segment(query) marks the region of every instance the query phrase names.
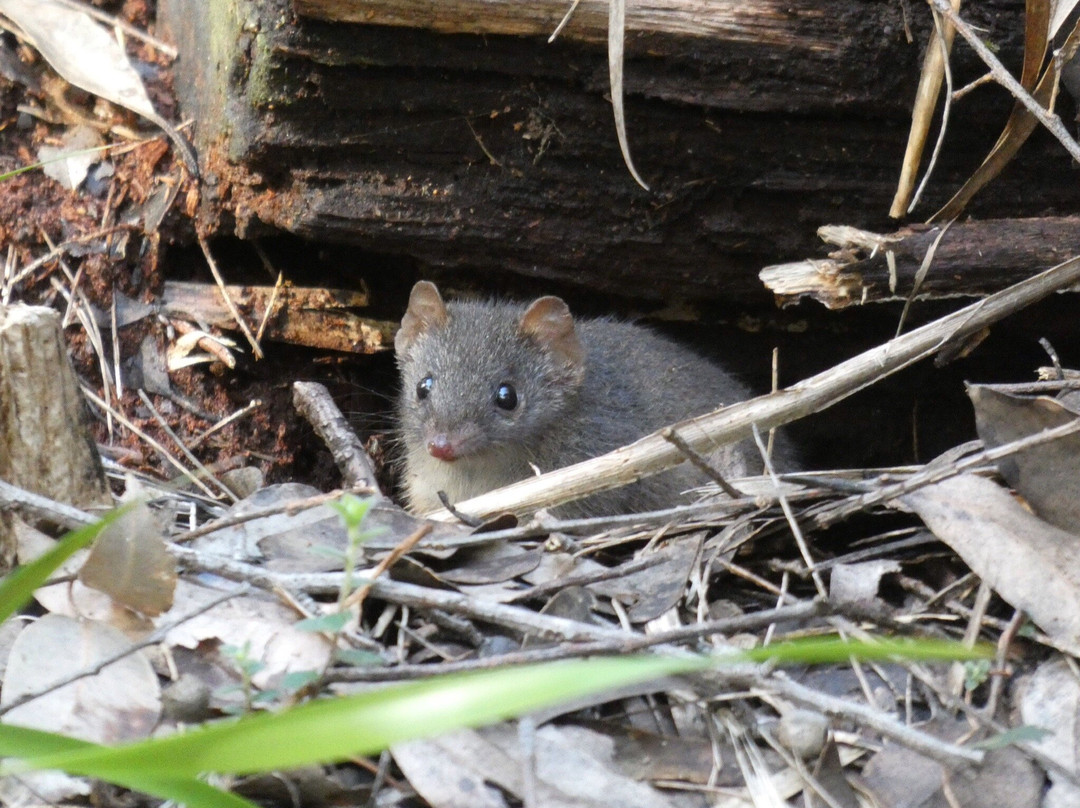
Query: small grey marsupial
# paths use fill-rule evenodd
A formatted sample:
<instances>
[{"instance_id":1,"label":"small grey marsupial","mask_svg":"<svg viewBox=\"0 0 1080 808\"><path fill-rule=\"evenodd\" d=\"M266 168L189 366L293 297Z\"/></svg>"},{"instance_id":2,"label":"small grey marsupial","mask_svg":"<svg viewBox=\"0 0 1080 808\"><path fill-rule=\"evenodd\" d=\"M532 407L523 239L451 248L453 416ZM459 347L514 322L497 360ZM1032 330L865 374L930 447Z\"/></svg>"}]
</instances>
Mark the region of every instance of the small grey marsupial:
<instances>
[{"instance_id":1,"label":"small grey marsupial","mask_svg":"<svg viewBox=\"0 0 1080 808\"><path fill-rule=\"evenodd\" d=\"M606 453L665 426L749 397L746 389L719 365L644 327L610 319L574 319L562 299L544 296L527 305L498 301L465 300L445 303L433 283L422 281L414 286L395 344L402 386L397 411L405 496L411 511L424 512L440 507L439 490L455 503L519 480ZM559 515L593 515L660 509L680 504L678 494L705 481L703 473L687 464L625 487L597 494L558 509ZM722 448L708 457L725 477L759 472L761 460L753 444L743 443Z\"/></svg>"}]
</instances>

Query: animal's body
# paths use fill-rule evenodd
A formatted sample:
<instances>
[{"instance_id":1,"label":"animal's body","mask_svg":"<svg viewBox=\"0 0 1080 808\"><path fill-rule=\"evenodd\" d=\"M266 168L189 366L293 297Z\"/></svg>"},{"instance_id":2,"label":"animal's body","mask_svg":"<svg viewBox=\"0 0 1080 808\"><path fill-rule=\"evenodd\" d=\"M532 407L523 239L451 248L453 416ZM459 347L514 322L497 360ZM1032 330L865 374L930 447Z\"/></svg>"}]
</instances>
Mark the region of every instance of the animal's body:
<instances>
[{"instance_id":1,"label":"animal's body","mask_svg":"<svg viewBox=\"0 0 1080 808\"><path fill-rule=\"evenodd\" d=\"M444 303L435 286L424 281L415 285L395 343L402 387L398 408L406 500L412 511L423 512L440 507L439 490L454 503L519 480L603 454L669 424L748 397L748 391L721 366L642 326L608 319L573 319L561 298L543 297L528 305L503 302L467 301ZM704 481L704 476L687 463L678 468L559 509L562 514L588 515L657 509L678 504L679 493ZM746 443L720 449L709 458L725 476L740 476L761 469L756 450Z\"/></svg>"}]
</instances>

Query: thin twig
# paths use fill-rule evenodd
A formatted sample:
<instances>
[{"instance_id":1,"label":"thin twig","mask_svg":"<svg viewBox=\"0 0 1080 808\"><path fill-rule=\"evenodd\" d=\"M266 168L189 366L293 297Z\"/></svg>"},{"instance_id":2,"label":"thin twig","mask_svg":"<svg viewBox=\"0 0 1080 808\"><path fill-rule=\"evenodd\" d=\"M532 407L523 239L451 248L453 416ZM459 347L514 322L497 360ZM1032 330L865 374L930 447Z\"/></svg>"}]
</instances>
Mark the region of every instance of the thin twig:
<instances>
[{"instance_id":1,"label":"thin twig","mask_svg":"<svg viewBox=\"0 0 1080 808\"><path fill-rule=\"evenodd\" d=\"M568 23L581 0L573 0L570 7L565 14L547 40L549 44L553 43L558 36Z\"/></svg>"},{"instance_id":2,"label":"thin twig","mask_svg":"<svg viewBox=\"0 0 1080 808\"><path fill-rule=\"evenodd\" d=\"M816 564L811 554L802 531L793 512L774 469L766 447L756 424L752 424L752 431L754 440L762 457L766 471L773 483L775 492L785 517L793 535L800 553L806 566L809 571L819 597L828 598L828 591L816 568Z\"/></svg>"},{"instance_id":3,"label":"thin twig","mask_svg":"<svg viewBox=\"0 0 1080 808\"><path fill-rule=\"evenodd\" d=\"M245 417L262 405L262 401L258 399L254 399L246 406L232 413L214 424L202 433L191 440L189 445L191 449L194 449L210 436L221 429L239 419Z\"/></svg>"},{"instance_id":4,"label":"thin twig","mask_svg":"<svg viewBox=\"0 0 1080 808\"><path fill-rule=\"evenodd\" d=\"M669 427L662 430L660 434L667 440L678 448L685 456L688 461L715 482L726 494L736 500L747 496L730 484L716 468L684 441L673 427Z\"/></svg>"},{"instance_id":5,"label":"thin twig","mask_svg":"<svg viewBox=\"0 0 1080 808\"><path fill-rule=\"evenodd\" d=\"M928 248L913 279L911 290L905 301L897 326L894 337L899 337L902 332L912 305L931 267L938 248L945 235L952 225L954 220L950 220L944 224Z\"/></svg>"},{"instance_id":6,"label":"thin twig","mask_svg":"<svg viewBox=\"0 0 1080 808\"><path fill-rule=\"evenodd\" d=\"M907 208L907 214L911 213L917 205L932 175L942 148L947 130L951 108L953 101L953 84L949 54L952 44L952 29L948 28L948 36L943 29L940 15L934 12L933 16L936 39L940 46L941 59L940 64L946 83L946 91L941 120L937 139L924 175ZM939 78L937 86L941 87Z\"/></svg>"},{"instance_id":7,"label":"thin twig","mask_svg":"<svg viewBox=\"0 0 1080 808\"><path fill-rule=\"evenodd\" d=\"M795 682L780 674L775 674L767 680L757 682L754 687L785 698L835 718L853 720L909 748L950 767L968 763L982 763L985 753L979 750L961 747L938 739L930 735L903 724L875 708L824 694Z\"/></svg>"},{"instance_id":8,"label":"thin twig","mask_svg":"<svg viewBox=\"0 0 1080 808\"><path fill-rule=\"evenodd\" d=\"M1057 115L1048 111L1041 106L1004 67L998 59L983 42L979 35L965 22L946 0L930 0L934 8L948 19L969 45L989 68L995 80L1009 91L1066 149L1074 160L1080 161L1080 145L1072 137Z\"/></svg>"},{"instance_id":9,"label":"thin twig","mask_svg":"<svg viewBox=\"0 0 1080 808\"><path fill-rule=\"evenodd\" d=\"M344 491L337 490L321 494L239 514L231 514L174 537L172 541L176 543L185 543L225 528L285 513L294 514L340 499ZM364 493L358 490L353 493Z\"/></svg>"},{"instance_id":10,"label":"thin twig","mask_svg":"<svg viewBox=\"0 0 1080 808\"><path fill-rule=\"evenodd\" d=\"M23 489L0 479L0 503L6 508L12 506L25 510L70 530L75 530L97 522L98 518L88 512L75 507Z\"/></svg>"},{"instance_id":11,"label":"thin twig","mask_svg":"<svg viewBox=\"0 0 1080 808\"><path fill-rule=\"evenodd\" d=\"M1065 424L1033 434L994 448L982 451L960 461L939 467L931 464L918 473L899 483L882 487L850 499L827 513L819 515L816 519L817 525L825 527L874 505L896 499L922 488L996 461L1015 453L1056 440L1080 431L1080 417Z\"/></svg>"},{"instance_id":12,"label":"thin twig","mask_svg":"<svg viewBox=\"0 0 1080 808\"><path fill-rule=\"evenodd\" d=\"M628 639L601 640L525 650L457 662L430 664L403 664L388 668L349 668L332 671L328 676L329 681L378 682L423 679L437 674L465 672L562 659L579 658L595 655L632 653L674 643L700 640L713 635L730 635L755 631L775 622L795 622L814 619L828 612L828 605L820 601L805 601L800 603L731 618L721 619Z\"/></svg>"},{"instance_id":13,"label":"thin twig","mask_svg":"<svg viewBox=\"0 0 1080 808\"><path fill-rule=\"evenodd\" d=\"M165 461L171 465L186 479L196 486L206 495L212 499L218 498L197 475L182 465L167 449L138 427L122 413L109 405L88 388L83 385L82 390L84 395L92 402L104 410L110 412L117 421L153 448Z\"/></svg>"},{"instance_id":14,"label":"thin twig","mask_svg":"<svg viewBox=\"0 0 1080 808\"><path fill-rule=\"evenodd\" d=\"M264 357L261 347L229 294L226 286L204 236L199 232L197 239L211 272L219 288L222 298L238 326L251 346L254 355L258 360Z\"/></svg>"},{"instance_id":15,"label":"thin twig","mask_svg":"<svg viewBox=\"0 0 1080 808\"><path fill-rule=\"evenodd\" d=\"M172 439L174 443L198 471L202 474L204 479L212 481L226 497L235 503L238 499L231 489L220 481L214 475L189 449L169 425L153 404L150 398L143 389L139 389L137 393L161 429Z\"/></svg>"},{"instance_id":16,"label":"thin twig","mask_svg":"<svg viewBox=\"0 0 1080 808\"><path fill-rule=\"evenodd\" d=\"M350 427L324 385L314 382L298 382L293 382L293 406L309 423L330 451L341 474L344 485L350 488L361 486L378 490L374 465L354 431Z\"/></svg>"},{"instance_id":17,"label":"thin twig","mask_svg":"<svg viewBox=\"0 0 1080 808\"><path fill-rule=\"evenodd\" d=\"M368 581L347 597L345 601L339 607L339 611L355 607L358 611L362 606L363 602L372 590L374 582L402 557L413 550L416 546L433 528L432 523L428 522L423 524L412 533L401 541L397 547L384 557L368 575Z\"/></svg>"}]
</instances>

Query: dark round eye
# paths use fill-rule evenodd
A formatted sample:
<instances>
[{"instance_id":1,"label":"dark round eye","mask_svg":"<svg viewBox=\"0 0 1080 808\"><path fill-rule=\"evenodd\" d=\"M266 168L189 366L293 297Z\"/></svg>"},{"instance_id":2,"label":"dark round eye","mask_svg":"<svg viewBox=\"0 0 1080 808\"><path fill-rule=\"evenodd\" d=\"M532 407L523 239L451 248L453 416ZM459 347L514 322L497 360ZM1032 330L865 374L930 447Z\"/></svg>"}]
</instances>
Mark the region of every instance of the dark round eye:
<instances>
[{"instance_id":1,"label":"dark round eye","mask_svg":"<svg viewBox=\"0 0 1080 808\"><path fill-rule=\"evenodd\" d=\"M518 401L517 395L515 389L511 384L503 383L497 389L495 395L495 402L498 407L508 411L512 411L517 407Z\"/></svg>"},{"instance_id":2,"label":"dark round eye","mask_svg":"<svg viewBox=\"0 0 1080 808\"><path fill-rule=\"evenodd\" d=\"M416 395L418 400L423 400L427 399L433 387L434 381L433 377L429 375L421 379L418 383L416 389Z\"/></svg>"}]
</instances>

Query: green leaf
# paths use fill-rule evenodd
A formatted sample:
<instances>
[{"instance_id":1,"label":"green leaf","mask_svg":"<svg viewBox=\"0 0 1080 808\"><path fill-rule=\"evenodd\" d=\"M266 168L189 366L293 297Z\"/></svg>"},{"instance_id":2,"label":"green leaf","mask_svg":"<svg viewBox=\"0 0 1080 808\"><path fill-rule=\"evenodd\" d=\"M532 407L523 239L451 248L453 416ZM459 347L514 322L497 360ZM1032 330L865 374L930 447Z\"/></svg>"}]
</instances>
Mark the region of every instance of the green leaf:
<instances>
[{"instance_id":1,"label":"green leaf","mask_svg":"<svg viewBox=\"0 0 1080 808\"><path fill-rule=\"evenodd\" d=\"M313 670L306 670L302 671L295 671L284 675L280 680L278 684L280 690L289 693L293 693L319 680L321 675L320 672Z\"/></svg>"},{"instance_id":2,"label":"green leaf","mask_svg":"<svg viewBox=\"0 0 1080 808\"><path fill-rule=\"evenodd\" d=\"M881 638L865 642L851 642L836 636L832 636L773 644L746 651L731 659L735 662L772 662L778 664L821 664L845 662L853 658L870 661L897 658L920 661L943 660L965 661L992 658L995 650L992 646L984 644L968 648L953 641L934 639L891 639Z\"/></svg>"},{"instance_id":3,"label":"green leaf","mask_svg":"<svg viewBox=\"0 0 1080 808\"><path fill-rule=\"evenodd\" d=\"M386 662L382 656L375 652L359 649L337 649L334 654L335 661L354 667L382 667L386 666Z\"/></svg>"},{"instance_id":4,"label":"green leaf","mask_svg":"<svg viewBox=\"0 0 1080 808\"><path fill-rule=\"evenodd\" d=\"M77 551L89 545L103 529L132 508L133 504L114 509L104 515L100 521L67 533L49 550L29 563L21 565L0 581L0 623L5 621L29 602L35 590L47 581L50 575Z\"/></svg>"},{"instance_id":5,"label":"green leaf","mask_svg":"<svg viewBox=\"0 0 1080 808\"><path fill-rule=\"evenodd\" d=\"M972 744L974 748L989 751L1020 743L1037 743L1049 735L1054 735L1053 731L1045 728L1029 725L1021 725Z\"/></svg>"},{"instance_id":6,"label":"green leaf","mask_svg":"<svg viewBox=\"0 0 1080 808\"><path fill-rule=\"evenodd\" d=\"M291 768L379 751L394 742L498 720L606 688L706 666L711 662L705 658L625 657L570 661L476 673L434 677L429 680L400 684L347 697L310 702L281 713L264 713L206 726L182 734L109 749L95 748L32 757L24 763L31 768L53 768L118 782L118 776L138 772L155 777L182 778L208 771L244 773ZM10 761L2 769L15 768Z\"/></svg>"},{"instance_id":7,"label":"green leaf","mask_svg":"<svg viewBox=\"0 0 1080 808\"><path fill-rule=\"evenodd\" d=\"M336 502L329 502L329 506L339 513L343 523L347 529L354 530L358 529L370 509L375 502L374 498L360 498L355 495L346 493Z\"/></svg>"},{"instance_id":8,"label":"green leaf","mask_svg":"<svg viewBox=\"0 0 1080 808\"><path fill-rule=\"evenodd\" d=\"M455 675L434 676L427 680L397 684L351 696L313 701L280 713L262 713L204 726L186 733L109 749L98 747L32 755L20 765L12 760L0 767L0 772L29 768L53 768L128 784L133 774L172 781L211 771L240 774L290 768L376 752L396 742L503 719L604 690L677 673L688 673L717 665L765 661L805 663L903 657L922 660L983 658L994 652L992 647L967 648L959 644L934 640L885 640L852 644L833 637L786 643L720 657L621 656L565 661ZM7 728L0 726L0 740Z\"/></svg>"},{"instance_id":9,"label":"green leaf","mask_svg":"<svg viewBox=\"0 0 1080 808\"><path fill-rule=\"evenodd\" d=\"M351 620L351 613L347 612L337 612L298 621L294 625L298 630L310 632L322 632L337 633Z\"/></svg>"},{"instance_id":10,"label":"green leaf","mask_svg":"<svg viewBox=\"0 0 1080 808\"><path fill-rule=\"evenodd\" d=\"M194 778L163 778L148 774L137 773L133 775L117 775L111 782L169 800L203 808L257 808L253 804L240 797L218 789ZM110 748L77 739L29 728L0 724L0 757L21 757L30 758L42 755L92 750L101 750L108 752Z\"/></svg>"}]
</instances>

